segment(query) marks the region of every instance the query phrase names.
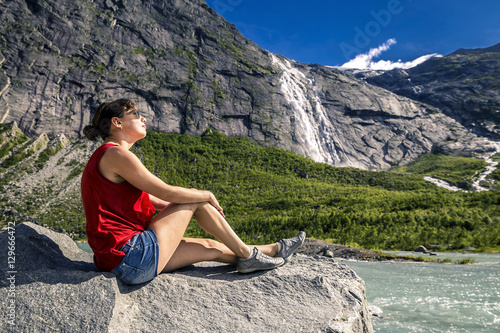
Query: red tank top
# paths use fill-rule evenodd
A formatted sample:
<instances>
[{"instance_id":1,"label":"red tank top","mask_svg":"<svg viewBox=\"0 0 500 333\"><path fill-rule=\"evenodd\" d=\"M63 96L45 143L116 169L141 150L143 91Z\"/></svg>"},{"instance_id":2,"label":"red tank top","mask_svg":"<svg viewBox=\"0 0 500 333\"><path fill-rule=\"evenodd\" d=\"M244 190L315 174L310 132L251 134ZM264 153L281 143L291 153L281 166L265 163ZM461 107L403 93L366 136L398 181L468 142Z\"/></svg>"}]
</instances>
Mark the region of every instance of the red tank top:
<instances>
[{"instance_id":1,"label":"red tank top","mask_svg":"<svg viewBox=\"0 0 500 333\"><path fill-rule=\"evenodd\" d=\"M103 176L99 170L99 161L108 148L114 145L110 143L101 146L94 152L87 164L82 176L81 185L82 200L86 218L86 231L89 245L94 253L94 264L102 271L112 271L121 261L125 254L119 250L132 236L147 229L155 210L149 199L149 194L138 189L127 182L119 183L114 183Z\"/></svg>"}]
</instances>

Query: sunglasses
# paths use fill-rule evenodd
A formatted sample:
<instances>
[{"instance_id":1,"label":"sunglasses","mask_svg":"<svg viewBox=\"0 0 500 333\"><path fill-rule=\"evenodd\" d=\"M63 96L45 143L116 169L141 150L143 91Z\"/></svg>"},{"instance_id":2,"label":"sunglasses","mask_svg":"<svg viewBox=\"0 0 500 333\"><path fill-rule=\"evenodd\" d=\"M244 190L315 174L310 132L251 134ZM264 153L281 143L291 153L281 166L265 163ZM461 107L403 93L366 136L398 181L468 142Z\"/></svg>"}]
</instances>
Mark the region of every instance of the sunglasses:
<instances>
[{"instance_id":1,"label":"sunglasses","mask_svg":"<svg viewBox=\"0 0 500 333\"><path fill-rule=\"evenodd\" d=\"M122 116L120 117L122 117L128 114L135 114L136 118L141 119L141 116L138 110L136 110L134 111L127 112Z\"/></svg>"}]
</instances>

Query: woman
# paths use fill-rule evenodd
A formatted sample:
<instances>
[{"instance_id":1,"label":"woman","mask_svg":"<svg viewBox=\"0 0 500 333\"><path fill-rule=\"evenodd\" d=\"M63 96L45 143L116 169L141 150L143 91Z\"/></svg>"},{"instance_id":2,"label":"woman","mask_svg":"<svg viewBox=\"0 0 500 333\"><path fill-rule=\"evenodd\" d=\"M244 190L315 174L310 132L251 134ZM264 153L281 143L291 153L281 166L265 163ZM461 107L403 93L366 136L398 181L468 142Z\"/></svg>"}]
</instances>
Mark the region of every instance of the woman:
<instances>
[{"instance_id":1,"label":"woman","mask_svg":"<svg viewBox=\"0 0 500 333\"><path fill-rule=\"evenodd\" d=\"M92 123L84 128L84 135L93 141L100 137L105 140L91 157L83 173L81 184L82 197L86 218L86 229L89 244L94 253L94 261L99 270L113 272L124 282L130 284L145 283L161 273L168 272L202 261L216 261L226 263L236 263L238 271L242 273L271 269L281 266L305 240L305 233L301 232L298 236L271 244L249 247L237 236L226 221L223 211L214 195L210 192L168 185L148 171L138 158L129 150L135 142L146 136L146 119L140 115L134 102L127 99L120 99L115 101L102 103L95 112ZM219 240L187 238L182 237L193 215L201 227ZM156 210L161 212L152 220Z\"/></svg>"}]
</instances>

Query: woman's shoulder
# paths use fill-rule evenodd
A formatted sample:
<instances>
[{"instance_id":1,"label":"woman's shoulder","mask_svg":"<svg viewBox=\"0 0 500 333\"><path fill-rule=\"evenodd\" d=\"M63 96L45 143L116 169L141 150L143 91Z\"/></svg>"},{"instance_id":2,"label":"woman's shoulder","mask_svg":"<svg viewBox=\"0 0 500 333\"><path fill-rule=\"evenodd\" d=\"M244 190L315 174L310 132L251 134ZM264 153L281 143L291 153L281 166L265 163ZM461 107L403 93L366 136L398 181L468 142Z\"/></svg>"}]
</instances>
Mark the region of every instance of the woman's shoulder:
<instances>
[{"instance_id":1,"label":"woman's shoulder","mask_svg":"<svg viewBox=\"0 0 500 333\"><path fill-rule=\"evenodd\" d=\"M127 148L120 145L112 145L107 148L105 156L107 155L108 158L111 157L114 159L126 159L135 158L135 154L133 153L128 149Z\"/></svg>"},{"instance_id":2,"label":"woman's shoulder","mask_svg":"<svg viewBox=\"0 0 500 333\"><path fill-rule=\"evenodd\" d=\"M138 184L144 179L142 177L147 174L147 170L137 156L126 147L118 145L109 148L100 161L99 166L101 173L109 180L115 183L120 183L126 181L135 184L134 186L138 187Z\"/></svg>"},{"instance_id":3,"label":"woman's shoulder","mask_svg":"<svg viewBox=\"0 0 500 333\"><path fill-rule=\"evenodd\" d=\"M92 155L95 156L102 156L102 155L110 150L110 148L114 148L116 145L117 144L109 143L103 143L94 151Z\"/></svg>"},{"instance_id":4,"label":"woman's shoulder","mask_svg":"<svg viewBox=\"0 0 500 333\"><path fill-rule=\"evenodd\" d=\"M139 162L140 164L138 157L126 147L119 145L113 145L108 148L105 153L102 157L101 162L101 167L109 167L114 170L120 170L124 168L136 167Z\"/></svg>"}]
</instances>

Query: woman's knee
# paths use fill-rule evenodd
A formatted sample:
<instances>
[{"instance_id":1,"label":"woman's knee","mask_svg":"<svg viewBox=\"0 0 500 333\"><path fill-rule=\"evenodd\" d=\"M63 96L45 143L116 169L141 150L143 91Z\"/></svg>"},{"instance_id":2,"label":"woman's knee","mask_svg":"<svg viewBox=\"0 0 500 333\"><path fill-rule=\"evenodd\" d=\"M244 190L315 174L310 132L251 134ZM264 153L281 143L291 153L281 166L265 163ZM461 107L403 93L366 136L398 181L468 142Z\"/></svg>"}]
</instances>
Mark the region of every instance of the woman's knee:
<instances>
[{"instance_id":1,"label":"woman's knee","mask_svg":"<svg viewBox=\"0 0 500 333\"><path fill-rule=\"evenodd\" d=\"M185 210L189 210L193 212L193 214L200 208L203 203L183 203L181 204L176 204L179 208Z\"/></svg>"},{"instance_id":2,"label":"woman's knee","mask_svg":"<svg viewBox=\"0 0 500 333\"><path fill-rule=\"evenodd\" d=\"M196 205L196 211L200 211L209 209L209 208L213 206L208 202L202 202L194 204Z\"/></svg>"},{"instance_id":3,"label":"woman's knee","mask_svg":"<svg viewBox=\"0 0 500 333\"><path fill-rule=\"evenodd\" d=\"M194 216L195 212L199 209L200 205L200 203L184 203L180 204L176 203L171 203L162 210L159 215L170 215L172 214L180 211L189 212L191 216Z\"/></svg>"},{"instance_id":4,"label":"woman's knee","mask_svg":"<svg viewBox=\"0 0 500 333\"><path fill-rule=\"evenodd\" d=\"M199 212L203 211L207 211L211 207L210 203L206 202L198 202L196 203L191 203L175 204L179 209L184 210L188 210L192 212L193 216L196 216Z\"/></svg>"},{"instance_id":5,"label":"woman's knee","mask_svg":"<svg viewBox=\"0 0 500 333\"><path fill-rule=\"evenodd\" d=\"M195 208L194 215L196 217L200 216L205 216L213 214L217 212L215 208L208 202L200 202L202 203L197 203Z\"/></svg>"}]
</instances>

